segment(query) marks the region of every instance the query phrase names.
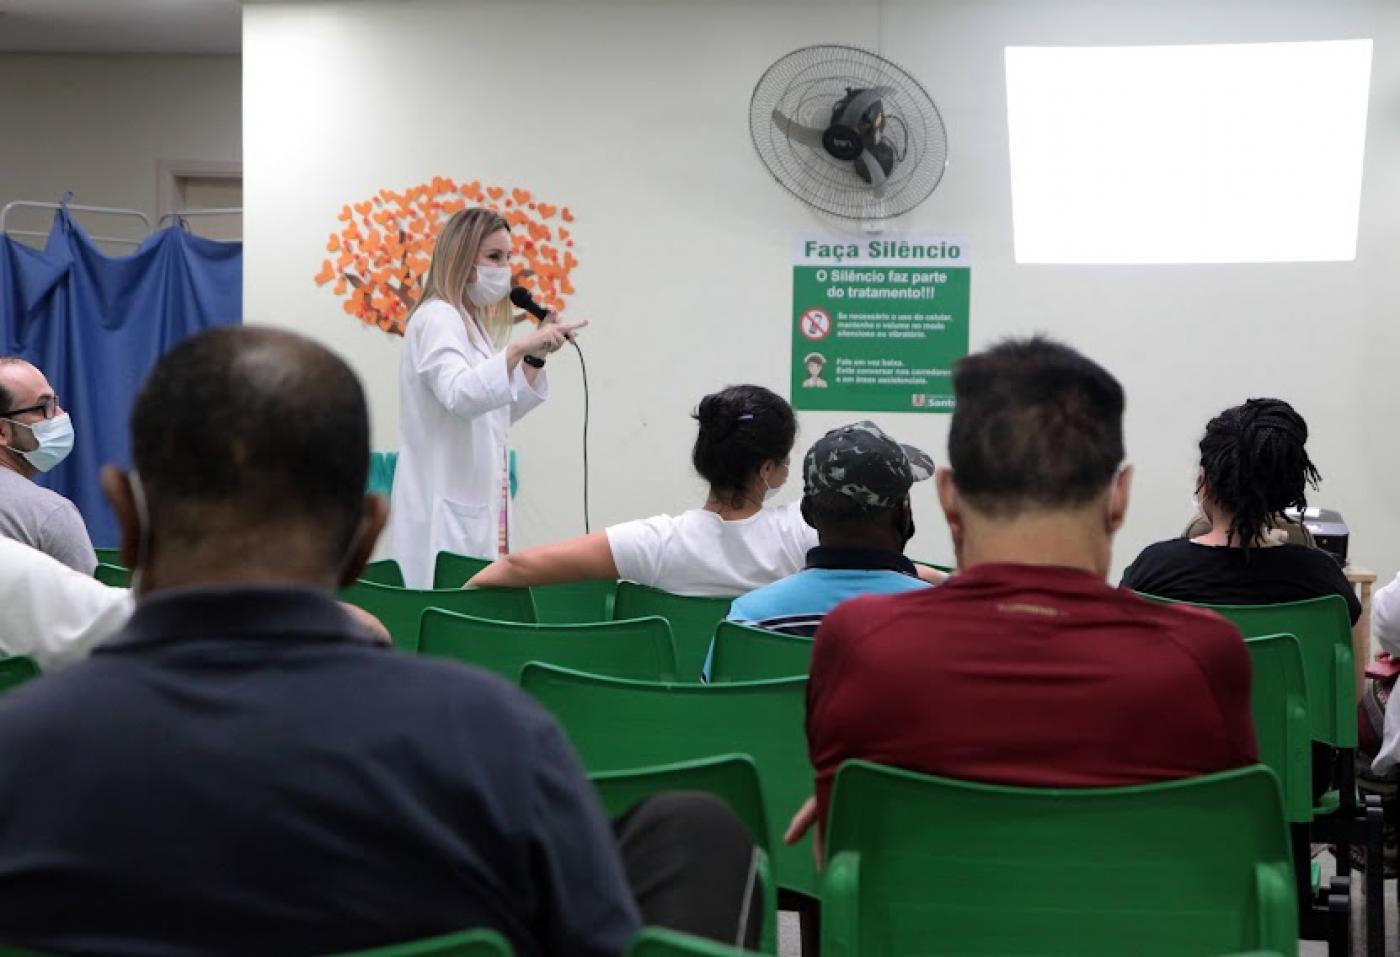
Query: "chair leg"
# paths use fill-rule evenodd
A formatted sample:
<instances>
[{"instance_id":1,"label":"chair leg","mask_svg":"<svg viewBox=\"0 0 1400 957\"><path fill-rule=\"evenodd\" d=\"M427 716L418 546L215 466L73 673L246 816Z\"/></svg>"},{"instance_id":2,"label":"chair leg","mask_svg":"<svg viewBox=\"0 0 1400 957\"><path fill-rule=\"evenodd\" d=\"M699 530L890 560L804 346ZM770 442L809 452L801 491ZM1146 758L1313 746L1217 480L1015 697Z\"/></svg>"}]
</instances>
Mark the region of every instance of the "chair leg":
<instances>
[{"instance_id":1,"label":"chair leg","mask_svg":"<svg viewBox=\"0 0 1400 957\"><path fill-rule=\"evenodd\" d=\"M1334 878L1327 897L1328 925L1328 957L1350 957L1352 948L1351 919L1351 910L1349 890L1350 882L1349 878Z\"/></svg>"},{"instance_id":2,"label":"chair leg","mask_svg":"<svg viewBox=\"0 0 1400 957\"><path fill-rule=\"evenodd\" d=\"M1336 850L1337 874L1341 876L1349 876L1352 870L1351 846L1352 842L1350 828L1346 825L1357 816L1356 798L1355 749L1338 749L1337 754L1337 781L1340 799L1339 807L1334 816L1341 824L1337 835Z\"/></svg>"},{"instance_id":3,"label":"chair leg","mask_svg":"<svg viewBox=\"0 0 1400 957\"><path fill-rule=\"evenodd\" d=\"M1366 872L1366 907L1367 951L1368 957L1384 957L1384 853L1383 836L1384 814L1379 797L1370 794L1366 799L1362 821L1364 828Z\"/></svg>"},{"instance_id":4,"label":"chair leg","mask_svg":"<svg viewBox=\"0 0 1400 957\"><path fill-rule=\"evenodd\" d=\"M797 912L799 918L800 950L802 957L819 957L820 949L820 901L812 897L780 888L778 894L778 906L780 910Z\"/></svg>"}]
</instances>

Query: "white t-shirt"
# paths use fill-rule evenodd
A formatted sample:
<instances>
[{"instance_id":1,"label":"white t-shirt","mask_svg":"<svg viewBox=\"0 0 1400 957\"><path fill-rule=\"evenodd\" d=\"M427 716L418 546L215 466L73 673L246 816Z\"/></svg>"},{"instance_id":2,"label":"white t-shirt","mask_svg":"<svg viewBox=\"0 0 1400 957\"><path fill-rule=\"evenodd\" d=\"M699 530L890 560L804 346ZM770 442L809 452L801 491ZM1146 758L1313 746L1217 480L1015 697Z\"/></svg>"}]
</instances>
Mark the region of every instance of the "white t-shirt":
<instances>
[{"instance_id":1,"label":"white t-shirt","mask_svg":"<svg viewBox=\"0 0 1400 957\"><path fill-rule=\"evenodd\" d=\"M86 657L95 645L124 626L134 611L134 601L129 590L109 587L20 542L0 537L0 655L28 655L46 672Z\"/></svg>"},{"instance_id":2,"label":"white t-shirt","mask_svg":"<svg viewBox=\"0 0 1400 957\"><path fill-rule=\"evenodd\" d=\"M681 595L738 596L792 574L804 568L807 551L818 544L816 531L803 520L798 503L785 506L765 507L750 518L728 521L713 512L695 508L677 516L661 515L608 527L607 536L619 577Z\"/></svg>"}]
</instances>

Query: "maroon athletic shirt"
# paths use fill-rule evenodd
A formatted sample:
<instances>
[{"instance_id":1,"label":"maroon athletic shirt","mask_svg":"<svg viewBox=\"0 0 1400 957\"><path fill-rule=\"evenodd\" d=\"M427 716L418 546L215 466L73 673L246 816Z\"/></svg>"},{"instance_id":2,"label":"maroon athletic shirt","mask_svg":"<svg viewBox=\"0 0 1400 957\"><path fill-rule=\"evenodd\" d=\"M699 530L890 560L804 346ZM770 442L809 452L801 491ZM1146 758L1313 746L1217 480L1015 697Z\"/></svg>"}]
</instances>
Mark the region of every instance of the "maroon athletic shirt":
<instances>
[{"instance_id":1,"label":"maroon athletic shirt","mask_svg":"<svg viewBox=\"0 0 1400 957\"><path fill-rule=\"evenodd\" d=\"M1254 763L1258 757L1250 707L1250 660L1240 632L1223 618L1199 609L1148 602L1089 573L1065 567L983 563L958 574L938 587L890 596L859 597L829 612L816 635L807 701L807 733L823 827L835 771L846 760L861 759L952 778L1026 786L1091 787L1135 784L1197 775Z\"/></svg>"}]
</instances>

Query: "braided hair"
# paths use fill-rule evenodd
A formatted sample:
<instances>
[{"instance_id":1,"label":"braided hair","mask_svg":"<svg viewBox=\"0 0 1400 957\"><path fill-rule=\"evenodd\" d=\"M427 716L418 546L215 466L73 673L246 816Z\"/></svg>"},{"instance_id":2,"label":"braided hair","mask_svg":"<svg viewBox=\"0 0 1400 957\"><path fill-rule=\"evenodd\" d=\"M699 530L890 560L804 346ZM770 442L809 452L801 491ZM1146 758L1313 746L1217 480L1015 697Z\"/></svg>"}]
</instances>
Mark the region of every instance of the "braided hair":
<instances>
[{"instance_id":1,"label":"braided hair","mask_svg":"<svg viewBox=\"0 0 1400 957\"><path fill-rule=\"evenodd\" d=\"M783 461L790 453L796 437L796 417L788 402L766 388L755 385L737 385L704 397L693 414L699 427L692 454L693 467L712 487L717 495L726 498L731 505L740 506L754 476L766 461Z\"/></svg>"},{"instance_id":2,"label":"braided hair","mask_svg":"<svg viewBox=\"0 0 1400 957\"><path fill-rule=\"evenodd\" d=\"M1216 416L1208 424L1199 445L1202 476L1196 490L1233 515L1227 533L1227 544L1237 541L1243 550L1255 545L1286 508L1306 508L1306 487L1316 489L1321 476L1304 449L1308 434L1306 422L1286 401L1272 398L1253 398Z\"/></svg>"}]
</instances>

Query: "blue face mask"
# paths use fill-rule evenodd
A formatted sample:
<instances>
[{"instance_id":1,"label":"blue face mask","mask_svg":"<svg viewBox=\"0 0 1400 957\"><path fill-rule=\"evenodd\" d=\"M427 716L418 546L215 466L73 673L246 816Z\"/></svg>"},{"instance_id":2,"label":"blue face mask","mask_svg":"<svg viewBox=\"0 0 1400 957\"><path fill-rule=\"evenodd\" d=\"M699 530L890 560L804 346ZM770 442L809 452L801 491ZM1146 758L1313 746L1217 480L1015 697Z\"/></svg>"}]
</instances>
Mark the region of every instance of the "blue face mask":
<instances>
[{"instance_id":1,"label":"blue face mask","mask_svg":"<svg viewBox=\"0 0 1400 957\"><path fill-rule=\"evenodd\" d=\"M52 418L32 423L21 423L11 419L7 420L14 425L29 429L38 443L35 449L27 451L11 450L19 453L37 469L42 472L48 472L64 460L71 453L74 443L74 434L70 418L66 412Z\"/></svg>"}]
</instances>

